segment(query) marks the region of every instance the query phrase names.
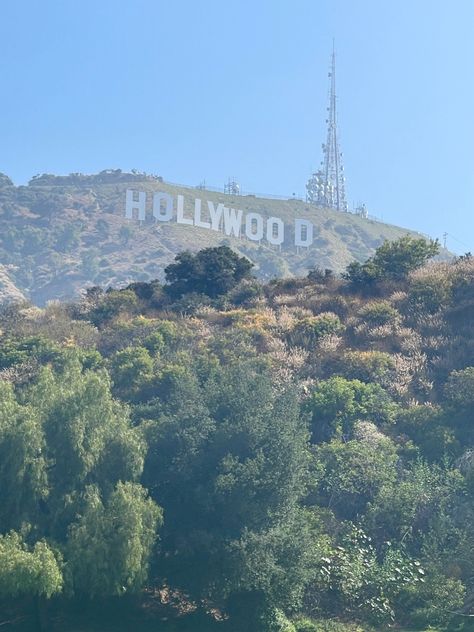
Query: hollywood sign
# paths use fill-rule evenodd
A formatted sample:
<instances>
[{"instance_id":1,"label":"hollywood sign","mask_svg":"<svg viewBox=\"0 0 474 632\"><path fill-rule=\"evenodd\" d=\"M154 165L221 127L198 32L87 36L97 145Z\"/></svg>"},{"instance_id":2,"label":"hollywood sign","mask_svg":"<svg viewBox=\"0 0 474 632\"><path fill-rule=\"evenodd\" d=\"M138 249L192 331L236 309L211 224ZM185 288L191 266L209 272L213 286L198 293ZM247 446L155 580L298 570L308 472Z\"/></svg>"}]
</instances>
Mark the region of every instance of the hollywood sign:
<instances>
[{"instance_id":1,"label":"hollywood sign","mask_svg":"<svg viewBox=\"0 0 474 632\"><path fill-rule=\"evenodd\" d=\"M278 217L266 217L256 212L249 212L245 213L241 210L227 207L222 203L215 204L211 201L204 202L196 197L191 208L186 208L184 195L177 195L176 199L170 194L163 192L155 192L153 196L151 207L151 216L156 222L171 222L223 233L228 236L245 237L254 242L265 240L271 245L282 246L289 231L296 247L308 247L312 245L314 232L313 225L310 221L303 219L294 219L293 231ZM150 215L147 211L147 192L130 190L126 190L125 217L131 220L145 221Z\"/></svg>"}]
</instances>

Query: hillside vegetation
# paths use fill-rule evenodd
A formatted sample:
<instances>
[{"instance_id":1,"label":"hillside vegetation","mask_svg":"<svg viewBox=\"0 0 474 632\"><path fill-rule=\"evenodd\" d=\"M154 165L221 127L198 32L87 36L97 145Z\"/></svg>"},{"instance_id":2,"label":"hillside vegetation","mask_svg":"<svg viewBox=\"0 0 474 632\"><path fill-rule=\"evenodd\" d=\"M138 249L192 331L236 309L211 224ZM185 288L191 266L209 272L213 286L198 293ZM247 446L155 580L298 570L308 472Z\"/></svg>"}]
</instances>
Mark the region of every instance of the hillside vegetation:
<instances>
[{"instance_id":1,"label":"hillside vegetation","mask_svg":"<svg viewBox=\"0 0 474 632\"><path fill-rule=\"evenodd\" d=\"M41 305L52 299L70 299L78 296L83 289L94 285L120 287L134 281L148 282L156 278L164 279L164 269L179 252L226 244L255 263L257 276L263 280L303 275L316 266L340 272L353 260L365 261L384 240L397 239L410 231L351 214L313 207L301 201L292 199L287 201L246 196L233 197L213 192L175 186L165 183L157 176L108 170L92 176L77 174L66 176L43 175L33 178L27 186L15 187L9 178L0 174L0 263L3 267L0 276L0 296L17 300L20 293L36 304ZM230 237L225 234L175 223L157 224L151 218L142 223L125 219L125 195L128 188L147 192L151 202L151 193L158 191L183 195L187 205L193 205L195 197L247 211L254 211L266 217L277 216L290 226L296 217L310 220L316 225L313 247L296 249L290 242L281 247Z\"/></svg>"},{"instance_id":2,"label":"hillside vegetation","mask_svg":"<svg viewBox=\"0 0 474 632\"><path fill-rule=\"evenodd\" d=\"M260 282L252 278L251 265L226 247L182 254L166 270L167 284L139 282L121 290L90 289L80 301L39 308L25 302L4 306L0 314L0 622L11 630L126 631L351 632L396 628L467 630L474 602L474 425L474 261L469 254L450 262L431 262L438 244L407 238L382 245L364 265L349 265L343 277L314 268L306 278Z\"/></svg>"}]
</instances>

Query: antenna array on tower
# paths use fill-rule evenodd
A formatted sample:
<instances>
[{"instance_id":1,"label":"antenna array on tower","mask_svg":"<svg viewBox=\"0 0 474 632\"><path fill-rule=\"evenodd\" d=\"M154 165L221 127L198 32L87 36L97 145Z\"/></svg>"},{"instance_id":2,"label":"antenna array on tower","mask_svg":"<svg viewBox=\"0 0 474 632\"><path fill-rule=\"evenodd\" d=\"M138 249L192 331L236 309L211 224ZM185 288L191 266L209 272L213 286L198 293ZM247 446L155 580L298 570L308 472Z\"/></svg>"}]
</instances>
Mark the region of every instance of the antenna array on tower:
<instances>
[{"instance_id":1,"label":"antenna array on tower","mask_svg":"<svg viewBox=\"0 0 474 632\"><path fill-rule=\"evenodd\" d=\"M228 181L224 186L224 192L225 194L237 196L240 195L240 184L234 179L236 178L231 178L229 177Z\"/></svg>"},{"instance_id":2,"label":"antenna array on tower","mask_svg":"<svg viewBox=\"0 0 474 632\"><path fill-rule=\"evenodd\" d=\"M327 134L326 143L322 144L323 158L320 169L311 176L306 186L307 192L307 201L319 206L347 212L348 208L345 190L345 181L342 152L340 151L337 118L336 75L336 54L333 46L329 75L329 99L327 125Z\"/></svg>"}]
</instances>

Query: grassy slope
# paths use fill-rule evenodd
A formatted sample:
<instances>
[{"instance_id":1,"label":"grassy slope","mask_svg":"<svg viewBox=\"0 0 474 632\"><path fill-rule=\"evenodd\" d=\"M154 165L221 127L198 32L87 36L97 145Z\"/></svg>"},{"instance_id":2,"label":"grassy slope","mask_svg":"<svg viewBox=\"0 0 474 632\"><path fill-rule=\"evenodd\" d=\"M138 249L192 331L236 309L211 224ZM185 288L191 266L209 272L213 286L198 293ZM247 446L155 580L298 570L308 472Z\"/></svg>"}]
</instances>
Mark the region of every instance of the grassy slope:
<instances>
[{"instance_id":1,"label":"grassy slope","mask_svg":"<svg viewBox=\"0 0 474 632\"><path fill-rule=\"evenodd\" d=\"M236 197L151 181L129 183L121 181L113 184L97 184L58 186L5 187L0 192L0 235L15 228L19 231L14 238L4 242L0 263L6 264L9 276L19 290L39 304L53 298L69 298L86 285L121 285L136 280L148 281L154 278L163 278L163 268L183 249L195 250L227 243L255 262L257 275L263 278L304 275L315 266L341 271L354 259L364 261L386 239L395 239L411 231L402 228L327 209L317 209L297 200L276 200L246 196ZM315 226L315 241L313 247L296 249L292 243L291 231L287 229L287 243L280 248L263 242L259 244L246 239L228 238L222 233L171 223L161 224L131 222L124 217L125 193L127 188L146 191L150 194L157 190L184 195L189 206L196 196L243 210L260 212L265 217L274 216L281 218L291 227L296 217L311 220ZM80 244L65 252L58 251L55 236L71 224L80 225ZM26 252L20 242L22 236L33 227L37 228L51 240L49 246ZM132 226L133 234L126 245L120 237L119 231L125 225ZM100 219L107 221L109 234L105 237L98 232L97 223ZM85 264L89 260L96 260L98 269L92 273ZM51 200L51 212L48 207Z\"/></svg>"},{"instance_id":2,"label":"grassy slope","mask_svg":"<svg viewBox=\"0 0 474 632\"><path fill-rule=\"evenodd\" d=\"M264 271L265 267L262 258L283 259L290 274L299 276L315 265L341 271L352 259L365 260L384 239L394 239L411 231L402 228L327 209L318 209L298 200L280 200L257 198L253 196L232 197L209 191L200 191L178 187L164 183L145 183L132 187L150 192L158 190L168 192L175 196L180 193L185 197L187 204L191 205L196 197L215 202L225 202L226 206L242 209L245 213L251 211L259 212L265 217L277 216L283 219L290 226L296 217L311 220L315 226L315 243L311 249L302 249L298 252L291 242L283 245L281 250L264 242L260 245L244 239L227 238L235 248L254 256ZM155 233L160 232L163 243L173 251L177 242L192 249L221 243L225 235L206 230L187 227L173 223L168 223L155 228ZM103 187L98 196L104 195L103 202L113 200L115 209L123 213L124 191L128 186L124 185L112 192L111 188Z\"/></svg>"}]
</instances>

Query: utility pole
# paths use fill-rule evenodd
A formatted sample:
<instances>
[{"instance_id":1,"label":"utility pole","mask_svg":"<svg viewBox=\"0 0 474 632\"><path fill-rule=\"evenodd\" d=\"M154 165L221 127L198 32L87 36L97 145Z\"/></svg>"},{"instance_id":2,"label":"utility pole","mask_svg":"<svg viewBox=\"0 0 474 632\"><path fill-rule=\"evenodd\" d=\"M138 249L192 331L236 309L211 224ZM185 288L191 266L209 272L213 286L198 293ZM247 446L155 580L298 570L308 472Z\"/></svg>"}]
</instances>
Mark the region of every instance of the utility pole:
<instances>
[{"instance_id":1,"label":"utility pole","mask_svg":"<svg viewBox=\"0 0 474 632\"><path fill-rule=\"evenodd\" d=\"M308 202L324 207L346 212L348 211L345 189L345 180L343 162L343 156L339 146L339 137L337 117L336 72L336 55L333 41L333 47L329 74L329 103L327 109L328 114L326 143L322 145L323 153L323 158L320 169L312 175L306 186Z\"/></svg>"}]
</instances>

